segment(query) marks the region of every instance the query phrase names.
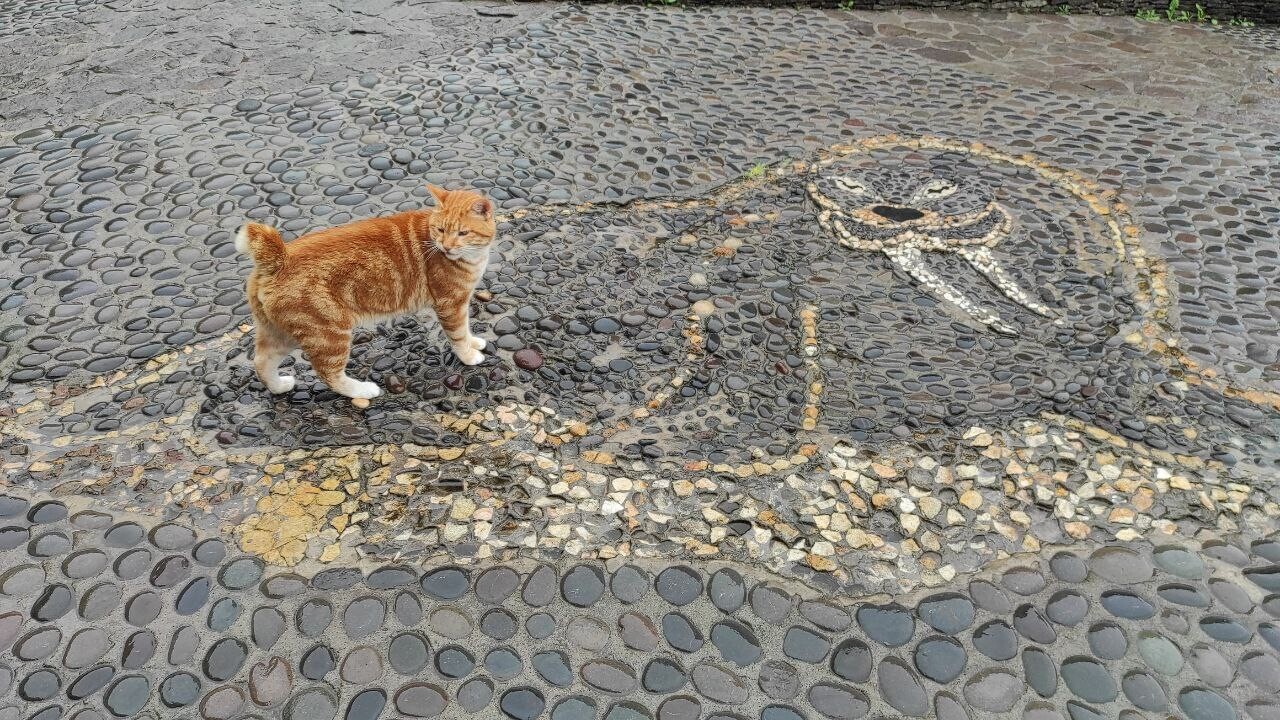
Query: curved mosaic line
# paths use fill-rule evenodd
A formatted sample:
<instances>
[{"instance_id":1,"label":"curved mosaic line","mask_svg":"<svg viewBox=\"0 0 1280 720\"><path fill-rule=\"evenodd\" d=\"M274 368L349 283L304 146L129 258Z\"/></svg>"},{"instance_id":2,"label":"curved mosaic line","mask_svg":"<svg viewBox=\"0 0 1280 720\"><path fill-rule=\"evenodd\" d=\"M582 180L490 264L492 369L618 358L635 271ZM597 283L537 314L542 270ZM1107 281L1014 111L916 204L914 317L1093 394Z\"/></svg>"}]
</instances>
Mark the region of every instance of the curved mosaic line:
<instances>
[{"instance_id":1,"label":"curved mosaic line","mask_svg":"<svg viewBox=\"0 0 1280 720\"><path fill-rule=\"evenodd\" d=\"M0 666L0 716L47 720L170 716L188 710L207 720L254 716L317 720L470 715L528 720L751 718L781 720L816 716L846 720L884 713L944 720L1013 715L1027 719L1133 717L1132 712L1179 713L1191 720L1264 720L1273 716L1280 674L1280 539L1172 544L1141 550L1128 546L1092 546L1011 558L1000 571L921 596L843 604L796 587L754 581L731 566L702 570L685 565L620 564L440 566L421 571L406 565L324 570L312 576L273 574L256 558L235 555L225 543L171 521L151 527L91 509L72 514L62 502L0 495L0 644L13 658Z\"/></svg>"}]
</instances>

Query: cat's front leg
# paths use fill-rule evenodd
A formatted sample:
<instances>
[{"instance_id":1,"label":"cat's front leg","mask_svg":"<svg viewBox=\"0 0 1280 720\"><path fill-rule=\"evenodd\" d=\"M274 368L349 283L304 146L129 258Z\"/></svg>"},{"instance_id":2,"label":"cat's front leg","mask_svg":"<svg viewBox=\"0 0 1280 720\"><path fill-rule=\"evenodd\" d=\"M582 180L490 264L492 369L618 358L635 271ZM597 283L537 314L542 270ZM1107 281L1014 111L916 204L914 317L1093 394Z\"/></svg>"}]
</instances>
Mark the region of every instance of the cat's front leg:
<instances>
[{"instance_id":1,"label":"cat's front leg","mask_svg":"<svg viewBox=\"0 0 1280 720\"><path fill-rule=\"evenodd\" d=\"M482 362L484 358L482 350L487 344L484 340L473 335L470 330L469 303L467 298L463 298L455 303L447 303L437 308L437 314L455 353L464 365L476 365Z\"/></svg>"}]
</instances>

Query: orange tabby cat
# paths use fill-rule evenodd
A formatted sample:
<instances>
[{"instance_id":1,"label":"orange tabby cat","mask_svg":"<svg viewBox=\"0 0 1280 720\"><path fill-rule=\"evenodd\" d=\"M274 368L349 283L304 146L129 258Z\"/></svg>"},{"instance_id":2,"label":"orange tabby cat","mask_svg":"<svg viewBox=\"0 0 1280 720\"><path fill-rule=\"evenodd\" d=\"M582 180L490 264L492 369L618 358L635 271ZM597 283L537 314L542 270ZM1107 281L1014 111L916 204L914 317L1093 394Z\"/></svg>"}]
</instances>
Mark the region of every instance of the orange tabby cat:
<instances>
[{"instance_id":1,"label":"orange tabby cat","mask_svg":"<svg viewBox=\"0 0 1280 720\"><path fill-rule=\"evenodd\" d=\"M359 381L345 374L353 327L431 306L460 360L469 366L482 362L485 341L470 334L469 305L475 286L484 273L496 227L492 201L475 191L448 191L429 185L436 207L359 221L305 235L286 245L274 227L249 222L237 232L235 248L252 256L255 266L247 282L248 301L256 324L255 372L272 393L288 392L296 385L294 377L279 375L280 362L300 346L323 381L339 394L355 399L375 398L381 391L375 383Z\"/></svg>"}]
</instances>

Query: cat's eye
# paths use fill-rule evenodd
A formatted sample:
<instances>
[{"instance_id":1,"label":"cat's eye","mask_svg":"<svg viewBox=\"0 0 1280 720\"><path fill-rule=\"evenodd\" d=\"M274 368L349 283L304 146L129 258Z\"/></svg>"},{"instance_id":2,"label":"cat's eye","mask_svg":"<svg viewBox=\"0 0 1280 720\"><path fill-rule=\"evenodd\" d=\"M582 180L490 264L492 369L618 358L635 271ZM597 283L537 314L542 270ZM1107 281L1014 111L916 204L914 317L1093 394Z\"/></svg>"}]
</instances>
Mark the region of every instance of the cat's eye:
<instances>
[{"instance_id":1,"label":"cat's eye","mask_svg":"<svg viewBox=\"0 0 1280 720\"><path fill-rule=\"evenodd\" d=\"M916 201L924 201L935 200L947 197L955 193L958 188L954 183L944 179L935 179L930 181L920 188L915 194Z\"/></svg>"},{"instance_id":2,"label":"cat's eye","mask_svg":"<svg viewBox=\"0 0 1280 720\"><path fill-rule=\"evenodd\" d=\"M469 235L470 231L465 230L461 230L457 232L458 237L465 237Z\"/></svg>"},{"instance_id":3,"label":"cat's eye","mask_svg":"<svg viewBox=\"0 0 1280 720\"><path fill-rule=\"evenodd\" d=\"M868 191L865 185L857 179L845 176L833 178L833 181L838 187L847 192L856 195L865 195Z\"/></svg>"}]
</instances>

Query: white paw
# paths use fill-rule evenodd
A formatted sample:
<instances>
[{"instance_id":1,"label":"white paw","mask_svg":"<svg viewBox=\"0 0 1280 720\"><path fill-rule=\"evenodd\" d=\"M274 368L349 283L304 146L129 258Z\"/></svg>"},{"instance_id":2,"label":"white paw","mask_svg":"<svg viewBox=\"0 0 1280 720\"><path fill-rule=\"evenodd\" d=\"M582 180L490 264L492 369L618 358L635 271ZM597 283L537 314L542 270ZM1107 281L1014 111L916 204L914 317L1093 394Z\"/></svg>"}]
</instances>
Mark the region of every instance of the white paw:
<instances>
[{"instance_id":1,"label":"white paw","mask_svg":"<svg viewBox=\"0 0 1280 720\"><path fill-rule=\"evenodd\" d=\"M359 381L343 375L332 388L337 393L352 399L370 399L378 396L381 392L379 387L374 382Z\"/></svg>"},{"instance_id":2,"label":"white paw","mask_svg":"<svg viewBox=\"0 0 1280 720\"><path fill-rule=\"evenodd\" d=\"M477 336L469 336L464 342L477 351L483 351L488 344L484 339Z\"/></svg>"},{"instance_id":3,"label":"white paw","mask_svg":"<svg viewBox=\"0 0 1280 720\"><path fill-rule=\"evenodd\" d=\"M293 390L296 384L296 379L292 376L277 376L273 379L267 379L266 384L269 391L275 394L287 393Z\"/></svg>"},{"instance_id":4,"label":"white paw","mask_svg":"<svg viewBox=\"0 0 1280 720\"><path fill-rule=\"evenodd\" d=\"M382 392L376 383L364 381L354 381L351 386L351 391L347 396L356 399L371 399L377 397Z\"/></svg>"},{"instance_id":5,"label":"white paw","mask_svg":"<svg viewBox=\"0 0 1280 720\"><path fill-rule=\"evenodd\" d=\"M484 354L477 349L469 347L460 347L455 349L455 353L463 364L470 366L478 365L484 360Z\"/></svg>"}]
</instances>

